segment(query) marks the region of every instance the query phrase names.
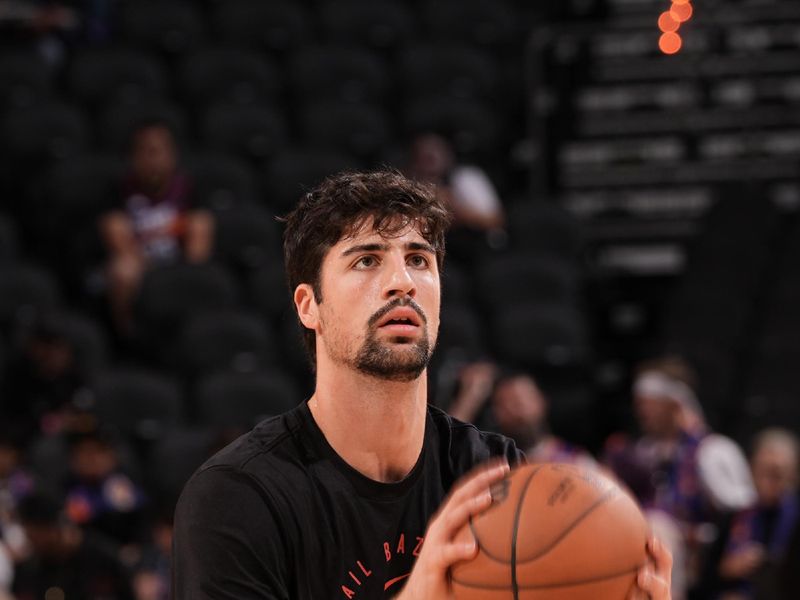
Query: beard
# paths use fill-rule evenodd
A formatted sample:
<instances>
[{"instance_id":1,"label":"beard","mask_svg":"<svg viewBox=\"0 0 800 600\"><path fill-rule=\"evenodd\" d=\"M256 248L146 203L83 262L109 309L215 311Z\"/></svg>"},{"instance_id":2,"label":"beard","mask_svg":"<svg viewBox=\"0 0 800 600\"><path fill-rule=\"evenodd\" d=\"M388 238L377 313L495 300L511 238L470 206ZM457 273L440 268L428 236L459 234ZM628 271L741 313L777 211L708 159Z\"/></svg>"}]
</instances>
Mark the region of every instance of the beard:
<instances>
[{"instance_id":1,"label":"beard","mask_svg":"<svg viewBox=\"0 0 800 600\"><path fill-rule=\"evenodd\" d=\"M427 366L433 353L427 331L427 319L421 308L409 296L393 300L374 314L369 319L366 339L357 353L354 362L356 369L367 375L388 381L409 382L418 378ZM391 310L401 306L409 306L417 312L422 322L422 336L416 341L407 337L395 337L387 342L380 341L376 335L378 322Z\"/></svg>"},{"instance_id":2,"label":"beard","mask_svg":"<svg viewBox=\"0 0 800 600\"><path fill-rule=\"evenodd\" d=\"M402 344L402 348L391 347L386 343L378 340L374 330L370 329L366 339L357 354L354 362L357 369L364 374L388 381L403 382L409 382L418 378L427 366L432 354L427 332L423 333L419 340L415 342L405 337L397 337L390 340L393 344Z\"/></svg>"}]
</instances>

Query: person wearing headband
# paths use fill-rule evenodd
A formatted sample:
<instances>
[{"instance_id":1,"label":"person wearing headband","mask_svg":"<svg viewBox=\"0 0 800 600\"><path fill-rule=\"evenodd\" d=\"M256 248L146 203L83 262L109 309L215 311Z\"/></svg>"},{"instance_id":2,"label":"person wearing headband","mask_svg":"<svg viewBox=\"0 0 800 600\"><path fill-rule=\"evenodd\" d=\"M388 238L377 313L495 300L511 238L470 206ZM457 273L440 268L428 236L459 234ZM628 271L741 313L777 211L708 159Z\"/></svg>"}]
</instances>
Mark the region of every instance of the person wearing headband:
<instances>
[{"instance_id":1,"label":"person wearing headband","mask_svg":"<svg viewBox=\"0 0 800 600\"><path fill-rule=\"evenodd\" d=\"M702 485L697 458L702 439L707 433L702 409L696 393L696 377L690 365L680 357L664 357L642 363L635 369L632 388L633 407L640 434L636 439L616 433L607 441L603 461L634 493L644 509L652 528L671 550L674 560L672 583L673 599L686 598L693 576L689 568L696 539L706 523L712 519L714 508Z\"/></svg>"}]
</instances>

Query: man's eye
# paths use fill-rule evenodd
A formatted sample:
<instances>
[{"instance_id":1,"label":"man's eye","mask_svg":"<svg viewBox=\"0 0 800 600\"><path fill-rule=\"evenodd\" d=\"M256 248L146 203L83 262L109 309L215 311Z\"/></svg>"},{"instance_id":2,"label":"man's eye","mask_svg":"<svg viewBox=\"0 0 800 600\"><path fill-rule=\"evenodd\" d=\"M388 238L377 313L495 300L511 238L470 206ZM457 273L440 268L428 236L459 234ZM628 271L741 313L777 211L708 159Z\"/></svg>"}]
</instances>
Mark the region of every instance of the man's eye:
<instances>
[{"instance_id":1,"label":"man's eye","mask_svg":"<svg viewBox=\"0 0 800 600\"><path fill-rule=\"evenodd\" d=\"M410 266L419 267L425 267L429 264L427 258L421 255L413 255L409 260Z\"/></svg>"},{"instance_id":2,"label":"man's eye","mask_svg":"<svg viewBox=\"0 0 800 600\"><path fill-rule=\"evenodd\" d=\"M356 267L364 267L368 268L376 265L377 262L374 256L362 256L356 263Z\"/></svg>"}]
</instances>

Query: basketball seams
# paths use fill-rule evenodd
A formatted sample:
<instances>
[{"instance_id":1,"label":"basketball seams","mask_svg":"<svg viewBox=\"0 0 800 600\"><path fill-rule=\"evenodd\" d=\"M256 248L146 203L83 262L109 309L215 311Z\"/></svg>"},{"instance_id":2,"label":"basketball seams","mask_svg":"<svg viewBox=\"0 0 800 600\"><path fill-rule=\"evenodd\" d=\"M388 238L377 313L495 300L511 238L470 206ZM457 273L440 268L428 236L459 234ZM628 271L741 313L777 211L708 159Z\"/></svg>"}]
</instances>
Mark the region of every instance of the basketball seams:
<instances>
[{"instance_id":1,"label":"basketball seams","mask_svg":"<svg viewBox=\"0 0 800 600\"><path fill-rule=\"evenodd\" d=\"M559 536L552 541L549 545L542 549L532 557L518 562L522 564L533 562L549 552L562 541L586 518L595 510L613 498L617 496L617 490L610 488L595 503L590 506L581 514L567 527L563 530Z\"/></svg>"},{"instance_id":2,"label":"basketball seams","mask_svg":"<svg viewBox=\"0 0 800 600\"><path fill-rule=\"evenodd\" d=\"M501 564L511 564L511 561L506 560L493 554L483 547L478 533L475 529L473 518L474 517L470 516L468 525L473 535L479 546L481 552L491 559ZM528 483L538 472L541 467L536 467L532 472L525 484L525 490L527 490ZM512 542L515 546L515 537Z\"/></svg>"},{"instance_id":3,"label":"basketball seams","mask_svg":"<svg viewBox=\"0 0 800 600\"><path fill-rule=\"evenodd\" d=\"M518 587L516 570L517 564L516 552L518 537L518 528L525 496L534 477L538 472L540 468L535 468L525 482L519 496L516 508L512 533L511 548L511 568L512 588L514 600L518 600Z\"/></svg>"},{"instance_id":4,"label":"basketball seams","mask_svg":"<svg viewBox=\"0 0 800 600\"><path fill-rule=\"evenodd\" d=\"M617 496L617 490L611 488L604 493L596 502L589 507L574 520L569 527L565 528L557 538L548 546L530 558L520 561L516 561L516 564L525 564L533 562L549 552L559 543L582 521L601 505ZM511 565L514 559L516 543L516 533L518 522L515 516L514 533L514 547L512 547L512 560L506 560L491 553L484 548L480 543L480 538L474 528L471 517L469 522L469 526L475 538L478 542L481 550L486 556L498 563L503 564ZM528 484L538 469L531 476L525 486L522 497L527 490ZM518 515L521 510L522 500L518 506Z\"/></svg>"}]
</instances>

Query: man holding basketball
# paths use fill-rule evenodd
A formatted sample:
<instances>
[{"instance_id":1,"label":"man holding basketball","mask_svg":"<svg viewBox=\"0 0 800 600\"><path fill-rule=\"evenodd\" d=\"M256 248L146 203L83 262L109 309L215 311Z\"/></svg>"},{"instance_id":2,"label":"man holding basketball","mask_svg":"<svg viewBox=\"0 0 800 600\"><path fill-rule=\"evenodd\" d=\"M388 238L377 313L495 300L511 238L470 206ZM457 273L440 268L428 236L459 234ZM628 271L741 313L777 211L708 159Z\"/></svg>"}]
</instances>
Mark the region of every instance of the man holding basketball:
<instances>
[{"instance_id":1,"label":"man holding basketball","mask_svg":"<svg viewBox=\"0 0 800 600\"><path fill-rule=\"evenodd\" d=\"M475 515L491 505L491 490L522 457L512 441L457 421L427 404L426 368L436 341L439 323L440 279L449 214L430 189L392 172L342 174L329 179L303 198L287 219L284 243L287 276L317 375L313 397L287 413L267 420L209 460L188 482L176 509L173 582L173 599L256 599L399 598L405 600L443 600L452 598L448 568L477 554L476 544L455 543L455 534ZM670 556L658 543L650 545L655 566L642 569L633 598L669 599Z\"/></svg>"}]
</instances>

